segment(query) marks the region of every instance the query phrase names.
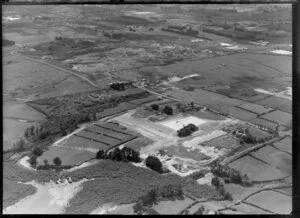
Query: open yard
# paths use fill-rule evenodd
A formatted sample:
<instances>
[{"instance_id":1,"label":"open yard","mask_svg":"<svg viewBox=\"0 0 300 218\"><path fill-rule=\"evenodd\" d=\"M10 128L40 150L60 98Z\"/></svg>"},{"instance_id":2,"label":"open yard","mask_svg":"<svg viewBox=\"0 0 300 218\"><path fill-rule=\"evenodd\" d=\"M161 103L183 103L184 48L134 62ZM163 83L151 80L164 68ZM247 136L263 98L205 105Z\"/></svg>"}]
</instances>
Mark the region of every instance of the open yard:
<instances>
[{"instance_id":1,"label":"open yard","mask_svg":"<svg viewBox=\"0 0 300 218\"><path fill-rule=\"evenodd\" d=\"M283 172L278 169L263 162L248 155L247 155L243 157L242 157L231 163L228 166L237 170L242 173L246 173L252 181L263 181L274 180L286 177L288 176L288 174Z\"/></svg>"},{"instance_id":2,"label":"open yard","mask_svg":"<svg viewBox=\"0 0 300 218\"><path fill-rule=\"evenodd\" d=\"M200 150L196 148L187 148L183 146L171 146L165 149L167 154L172 155L183 158L194 159L192 160L198 161L209 160L210 158L210 157L200 152Z\"/></svg>"},{"instance_id":3,"label":"open yard","mask_svg":"<svg viewBox=\"0 0 300 218\"><path fill-rule=\"evenodd\" d=\"M232 136L228 134L213 139L202 143L203 146L214 147L218 148L222 148L233 149L239 147L240 145L237 139L236 139Z\"/></svg>"},{"instance_id":4,"label":"open yard","mask_svg":"<svg viewBox=\"0 0 300 218\"><path fill-rule=\"evenodd\" d=\"M188 117L184 117L174 118L176 117L169 119L165 120L162 122L159 123L161 124L172 129L176 131L180 129L189 124L193 124L197 126L198 126L207 122L206 120L202 119L192 116L186 116Z\"/></svg>"}]
</instances>

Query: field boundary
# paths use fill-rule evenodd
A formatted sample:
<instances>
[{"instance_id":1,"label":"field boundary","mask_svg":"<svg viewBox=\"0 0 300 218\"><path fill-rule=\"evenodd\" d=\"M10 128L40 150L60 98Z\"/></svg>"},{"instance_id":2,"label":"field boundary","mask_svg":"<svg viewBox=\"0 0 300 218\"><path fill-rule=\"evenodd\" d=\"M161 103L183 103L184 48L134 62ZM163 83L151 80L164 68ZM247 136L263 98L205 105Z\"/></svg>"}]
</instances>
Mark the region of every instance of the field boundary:
<instances>
[{"instance_id":1,"label":"field boundary","mask_svg":"<svg viewBox=\"0 0 300 218\"><path fill-rule=\"evenodd\" d=\"M225 158L224 160L219 163L223 166L225 166L234 161L242 157L255 150L257 150L265 146L273 143L278 141L278 139L278 138L274 138L266 142L256 145L245 150L240 152L237 154L233 156ZM282 138L279 139L280 141Z\"/></svg>"},{"instance_id":2,"label":"field boundary","mask_svg":"<svg viewBox=\"0 0 300 218\"><path fill-rule=\"evenodd\" d=\"M123 140L116 137L112 136L102 133L90 130L86 129L82 130L85 131L97 134L97 135L101 135L111 138L115 139L119 141L121 141Z\"/></svg>"}]
</instances>

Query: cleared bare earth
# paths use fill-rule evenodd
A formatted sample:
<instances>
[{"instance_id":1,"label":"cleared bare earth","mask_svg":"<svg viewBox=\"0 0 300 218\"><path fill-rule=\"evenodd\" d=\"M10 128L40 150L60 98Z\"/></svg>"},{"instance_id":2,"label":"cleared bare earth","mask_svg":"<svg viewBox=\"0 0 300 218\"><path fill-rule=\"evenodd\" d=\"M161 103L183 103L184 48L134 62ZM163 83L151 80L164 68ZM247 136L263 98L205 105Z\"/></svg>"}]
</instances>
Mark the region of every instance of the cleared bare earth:
<instances>
[{"instance_id":1,"label":"cleared bare earth","mask_svg":"<svg viewBox=\"0 0 300 218\"><path fill-rule=\"evenodd\" d=\"M221 136L208 141L202 143L203 146L210 146L218 148L236 148L240 146L240 145L237 139L233 138L232 136L227 134L228 135Z\"/></svg>"},{"instance_id":2,"label":"cleared bare earth","mask_svg":"<svg viewBox=\"0 0 300 218\"><path fill-rule=\"evenodd\" d=\"M24 198L29 195L34 194L36 190L33 186L20 183L7 179L4 178L3 181L3 205L2 203L3 208L13 205L19 201L20 199Z\"/></svg>"},{"instance_id":3,"label":"cleared bare earth","mask_svg":"<svg viewBox=\"0 0 300 218\"><path fill-rule=\"evenodd\" d=\"M167 148L166 147L166 152L171 155L174 155L179 157L184 158L192 159L196 161L201 161L210 159L210 157L200 152L200 150L196 148L193 149L184 147L182 146L171 146Z\"/></svg>"},{"instance_id":4,"label":"cleared bare earth","mask_svg":"<svg viewBox=\"0 0 300 218\"><path fill-rule=\"evenodd\" d=\"M256 206L260 207L277 214L290 214L292 210L292 198L288 196L287 195L272 191L263 191L250 197L246 200L246 202Z\"/></svg>"}]
</instances>

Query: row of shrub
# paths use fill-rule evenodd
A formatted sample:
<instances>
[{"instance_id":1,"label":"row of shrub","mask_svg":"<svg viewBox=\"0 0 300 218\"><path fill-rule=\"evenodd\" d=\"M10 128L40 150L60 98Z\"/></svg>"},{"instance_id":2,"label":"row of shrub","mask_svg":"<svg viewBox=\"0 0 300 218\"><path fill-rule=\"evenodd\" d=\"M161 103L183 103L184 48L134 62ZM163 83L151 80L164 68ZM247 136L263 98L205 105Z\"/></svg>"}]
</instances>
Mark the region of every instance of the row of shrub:
<instances>
[{"instance_id":1,"label":"row of shrub","mask_svg":"<svg viewBox=\"0 0 300 218\"><path fill-rule=\"evenodd\" d=\"M133 207L135 213L139 214L150 213L149 211L153 205L157 203L161 200L167 200L183 199L183 192L182 185L178 184L169 184L164 186L158 187L149 191L147 194L139 198L135 205ZM151 212L155 213L155 210Z\"/></svg>"},{"instance_id":2,"label":"row of shrub","mask_svg":"<svg viewBox=\"0 0 300 218\"><path fill-rule=\"evenodd\" d=\"M173 115L173 108L170 106L166 105L162 110L162 112L168 115ZM157 104L152 104L151 106L152 110L154 110L159 111L160 109L159 105Z\"/></svg>"},{"instance_id":3,"label":"row of shrub","mask_svg":"<svg viewBox=\"0 0 300 218\"><path fill-rule=\"evenodd\" d=\"M192 133L198 130L198 127L193 124L189 124L176 132L178 133L176 134L180 137L183 137L191 135Z\"/></svg>"},{"instance_id":4,"label":"row of shrub","mask_svg":"<svg viewBox=\"0 0 300 218\"><path fill-rule=\"evenodd\" d=\"M109 152L105 152L104 150L99 150L96 154L96 159L109 159L115 161L133 162L137 163L141 162L141 158L139 156L139 152L138 152L131 148L125 147L124 147L121 149L119 149L118 147Z\"/></svg>"}]
</instances>

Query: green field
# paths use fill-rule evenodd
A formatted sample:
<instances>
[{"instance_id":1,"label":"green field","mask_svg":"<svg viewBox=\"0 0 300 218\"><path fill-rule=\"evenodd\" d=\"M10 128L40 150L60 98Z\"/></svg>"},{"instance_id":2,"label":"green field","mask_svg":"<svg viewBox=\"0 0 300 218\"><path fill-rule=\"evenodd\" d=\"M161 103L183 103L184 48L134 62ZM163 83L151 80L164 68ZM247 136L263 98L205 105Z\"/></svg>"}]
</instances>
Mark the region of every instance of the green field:
<instances>
[{"instance_id":1,"label":"green field","mask_svg":"<svg viewBox=\"0 0 300 218\"><path fill-rule=\"evenodd\" d=\"M57 147L51 146L53 147L49 147L49 150L45 151L42 155L37 158L38 165L42 165L44 164L44 160L47 159L49 163L49 164L53 164L52 161L55 157L59 157L62 161L62 165L66 165L70 166L79 165L93 158L95 158L95 153L94 153L87 151L78 150L73 148L63 147Z\"/></svg>"},{"instance_id":2,"label":"green field","mask_svg":"<svg viewBox=\"0 0 300 218\"><path fill-rule=\"evenodd\" d=\"M288 113L282 111L276 110L269 113L262 115L261 118L275 122L279 124L288 127L286 128L291 128L292 126L292 115Z\"/></svg>"},{"instance_id":3,"label":"green field","mask_svg":"<svg viewBox=\"0 0 300 218\"><path fill-rule=\"evenodd\" d=\"M276 147L276 148L281 150L290 154L292 154L292 141L291 137L286 137L280 141L274 143L273 146Z\"/></svg>"},{"instance_id":4,"label":"green field","mask_svg":"<svg viewBox=\"0 0 300 218\"><path fill-rule=\"evenodd\" d=\"M274 180L286 177L289 175L279 170L274 167L267 164L250 156L247 155L229 164L228 166L237 170L242 173L246 173L252 181L263 181Z\"/></svg>"},{"instance_id":5,"label":"green field","mask_svg":"<svg viewBox=\"0 0 300 218\"><path fill-rule=\"evenodd\" d=\"M277 214L290 214L292 210L292 198L286 195L277 192L271 191L264 191L252 196L245 201L252 204L253 204Z\"/></svg>"},{"instance_id":6,"label":"green field","mask_svg":"<svg viewBox=\"0 0 300 218\"><path fill-rule=\"evenodd\" d=\"M281 151L271 146L268 145L263 147L258 150L251 153L251 156L253 156L281 170L286 173L291 174L292 174L292 157L291 155Z\"/></svg>"}]
</instances>

